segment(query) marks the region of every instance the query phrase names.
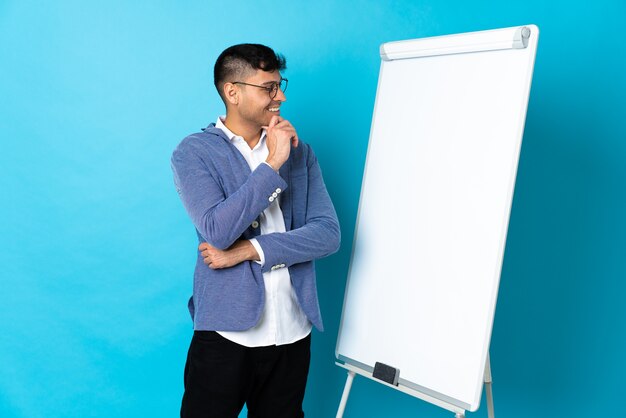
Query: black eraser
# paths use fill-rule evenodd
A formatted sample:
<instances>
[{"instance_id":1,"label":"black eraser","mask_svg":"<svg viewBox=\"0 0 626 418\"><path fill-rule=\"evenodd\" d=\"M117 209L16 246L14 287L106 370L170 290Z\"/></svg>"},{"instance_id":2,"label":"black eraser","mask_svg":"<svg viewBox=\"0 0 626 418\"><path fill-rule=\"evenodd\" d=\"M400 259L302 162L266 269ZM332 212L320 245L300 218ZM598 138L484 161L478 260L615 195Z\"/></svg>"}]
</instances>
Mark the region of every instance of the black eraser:
<instances>
[{"instance_id":1,"label":"black eraser","mask_svg":"<svg viewBox=\"0 0 626 418\"><path fill-rule=\"evenodd\" d=\"M373 377L390 384L396 386L398 385L399 375L399 369L398 369L376 361L373 373Z\"/></svg>"}]
</instances>

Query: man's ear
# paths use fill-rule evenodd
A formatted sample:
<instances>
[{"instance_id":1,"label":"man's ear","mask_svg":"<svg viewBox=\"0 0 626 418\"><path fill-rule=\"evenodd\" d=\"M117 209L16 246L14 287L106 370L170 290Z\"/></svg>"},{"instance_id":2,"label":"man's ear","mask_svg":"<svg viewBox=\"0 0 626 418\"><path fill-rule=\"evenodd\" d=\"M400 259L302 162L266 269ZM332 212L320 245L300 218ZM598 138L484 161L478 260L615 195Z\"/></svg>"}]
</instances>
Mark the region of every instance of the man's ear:
<instances>
[{"instance_id":1,"label":"man's ear","mask_svg":"<svg viewBox=\"0 0 626 418\"><path fill-rule=\"evenodd\" d=\"M237 105L239 101L239 90L235 84L226 82L223 86L224 97L227 102L228 103L232 105Z\"/></svg>"}]
</instances>

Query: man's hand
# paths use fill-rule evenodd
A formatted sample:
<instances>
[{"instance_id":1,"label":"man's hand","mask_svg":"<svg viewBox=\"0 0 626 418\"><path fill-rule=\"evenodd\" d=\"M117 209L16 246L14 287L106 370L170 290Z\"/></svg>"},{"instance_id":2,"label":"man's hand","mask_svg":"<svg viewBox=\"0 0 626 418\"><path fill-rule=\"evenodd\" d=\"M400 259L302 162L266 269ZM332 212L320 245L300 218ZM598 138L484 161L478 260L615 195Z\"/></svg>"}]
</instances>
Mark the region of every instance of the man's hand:
<instances>
[{"instance_id":1,"label":"man's hand","mask_svg":"<svg viewBox=\"0 0 626 418\"><path fill-rule=\"evenodd\" d=\"M267 135L266 139L269 152L266 162L271 165L276 172L285 162L289 156L292 143L294 147L298 147L298 137L295 129L291 124L291 123L279 116L273 116L270 122L269 126L265 127Z\"/></svg>"},{"instance_id":2,"label":"man's hand","mask_svg":"<svg viewBox=\"0 0 626 418\"><path fill-rule=\"evenodd\" d=\"M220 269L232 267L244 261L251 260L261 260L256 250L249 240L238 240L231 247L225 250L220 250L205 242L201 243L198 248L201 254L204 259L204 263L208 265L211 269Z\"/></svg>"}]
</instances>

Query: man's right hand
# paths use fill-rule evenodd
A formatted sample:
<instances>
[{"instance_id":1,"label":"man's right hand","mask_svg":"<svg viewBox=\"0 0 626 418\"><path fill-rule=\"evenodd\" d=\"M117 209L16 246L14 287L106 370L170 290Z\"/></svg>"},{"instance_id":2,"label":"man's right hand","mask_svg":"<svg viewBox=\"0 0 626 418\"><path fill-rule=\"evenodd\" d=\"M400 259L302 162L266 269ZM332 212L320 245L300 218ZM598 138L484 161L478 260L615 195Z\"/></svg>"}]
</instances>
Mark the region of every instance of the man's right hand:
<instances>
[{"instance_id":1,"label":"man's right hand","mask_svg":"<svg viewBox=\"0 0 626 418\"><path fill-rule=\"evenodd\" d=\"M273 116L269 124L266 128L266 140L269 152L266 162L276 171L286 162L289 157L292 143L294 147L298 147L298 137L295 128L286 120L279 116Z\"/></svg>"}]
</instances>

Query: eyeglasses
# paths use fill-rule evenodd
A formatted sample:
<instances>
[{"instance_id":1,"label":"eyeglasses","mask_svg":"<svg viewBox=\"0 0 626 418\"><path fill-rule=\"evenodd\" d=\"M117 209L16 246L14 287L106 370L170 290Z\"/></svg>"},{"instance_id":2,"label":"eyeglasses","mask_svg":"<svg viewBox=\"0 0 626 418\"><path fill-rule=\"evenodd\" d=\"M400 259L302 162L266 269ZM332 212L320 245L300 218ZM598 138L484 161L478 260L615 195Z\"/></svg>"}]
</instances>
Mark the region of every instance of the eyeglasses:
<instances>
[{"instance_id":1,"label":"eyeglasses","mask_svg":"<svg viewBox=\"0 0 626 418\"><path fill-rule=\"evenodd\" d=\"M266 86L261 85L257 85L238 81L231 84L240 84L260 88L265 90L268 92L270 99L274 99L276 97L279 87L283 94L286 90L288 85L288 80L282 77L279 82L274 82L270 85Z\"/></svg>"}]
</instances>

